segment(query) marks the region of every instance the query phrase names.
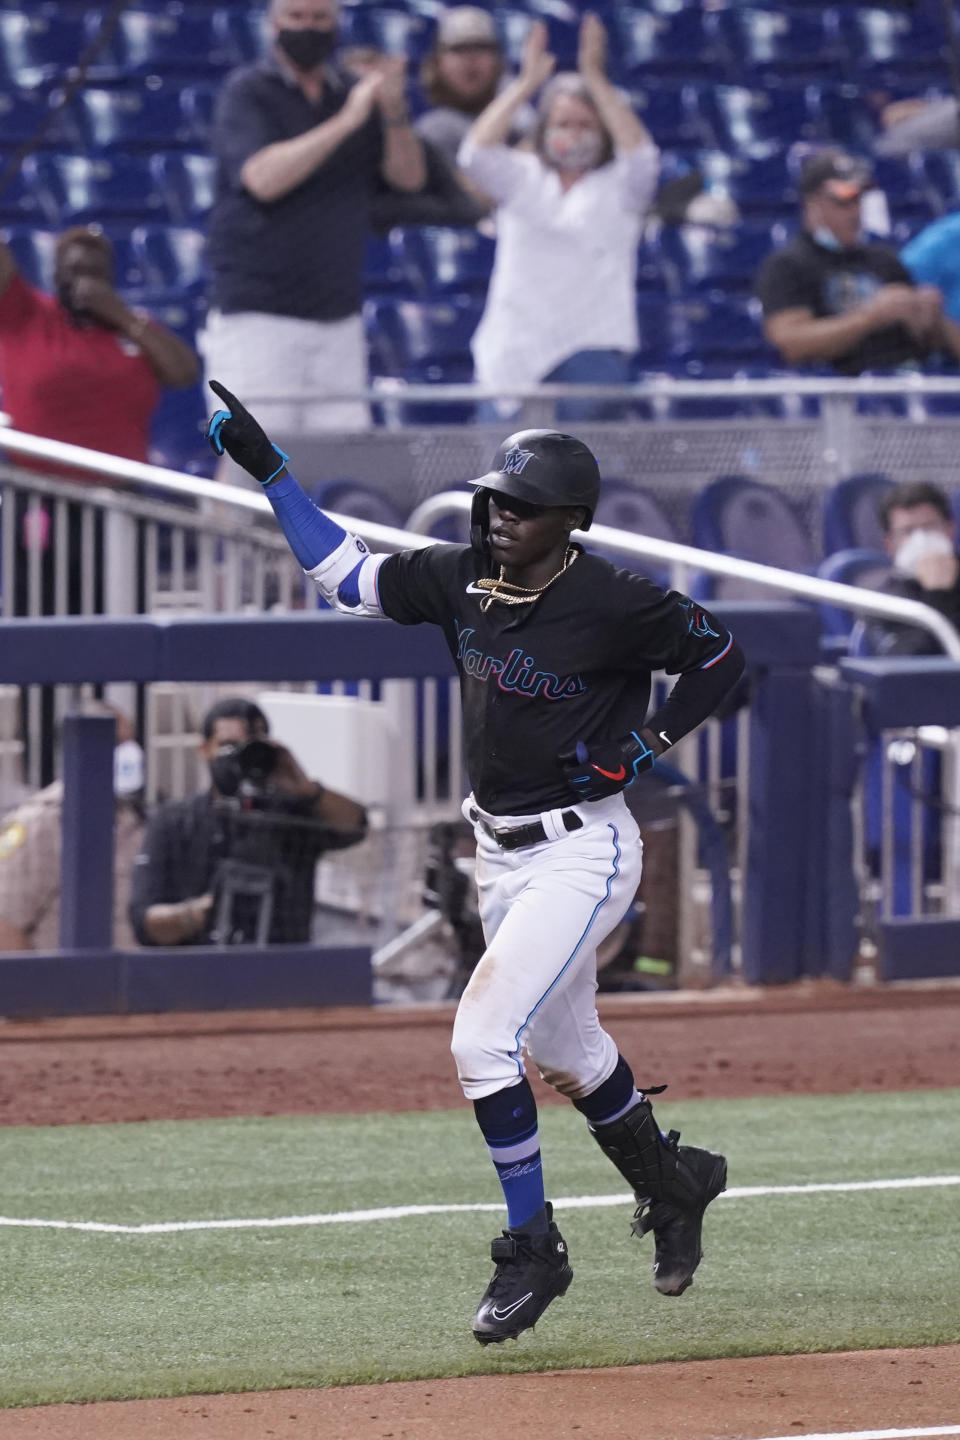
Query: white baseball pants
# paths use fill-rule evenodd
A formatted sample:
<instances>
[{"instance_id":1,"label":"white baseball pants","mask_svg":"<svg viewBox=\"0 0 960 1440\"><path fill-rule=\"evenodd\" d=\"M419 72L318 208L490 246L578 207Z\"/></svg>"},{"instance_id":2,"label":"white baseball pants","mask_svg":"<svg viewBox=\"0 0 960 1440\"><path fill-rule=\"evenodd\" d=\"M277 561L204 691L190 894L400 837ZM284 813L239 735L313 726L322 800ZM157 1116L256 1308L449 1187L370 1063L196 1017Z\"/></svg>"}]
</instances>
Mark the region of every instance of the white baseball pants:
<instances>
[{"instance_id":1,"label":"white baseball pants","mask_svg":"<svg viewBox=\"0 0 960 1440\"><path fill-rule=\"evenodd\" d=\"M540 820L553 839L520 850L505 851L476 823L479 911L487 947L462 996L453 1028L452 1049L464 1095L476 1100L520 1081L525 1051L546 1082L571 1099L589 1095L615 1070L618 1053L615 1041L601 1028L595 1005L597 947L617 925L635 896L642 869L642 841L621 793L603 800L571 806L584 822L581 830L566 832L559 810L524 816L487 816L469 796L462 810L467 819L471 808L498 829Z\"/></svg>"}]
</instances>

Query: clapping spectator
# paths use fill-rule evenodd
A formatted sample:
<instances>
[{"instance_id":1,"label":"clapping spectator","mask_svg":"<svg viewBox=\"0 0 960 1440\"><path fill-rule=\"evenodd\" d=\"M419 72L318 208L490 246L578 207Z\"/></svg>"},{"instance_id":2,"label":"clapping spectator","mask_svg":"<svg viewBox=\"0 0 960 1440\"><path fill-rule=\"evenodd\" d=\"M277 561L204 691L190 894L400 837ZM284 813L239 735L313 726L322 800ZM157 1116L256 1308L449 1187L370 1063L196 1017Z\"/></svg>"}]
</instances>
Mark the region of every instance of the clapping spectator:
<instances>
[{"instance_id":1,"label":"clapping spectator","mask_svg":"<svg viewBox=\"0 0 960 1440\"><path fill-rule=\"evenodd\" d=\"M539 21L529 29L520 75L495 98L472 127L459 153L460 166L497 204L497 254L486 306L472 344L477 381L506 395L544 381L617 384L629 379L629 362L638 345L635 293L636 251L644 217L657 181L660 155L647 130L606 76L607 35L599 18L588 13L581 25L577 74L553 75L556 59L548 52L546 27ZM514 149L507 143L514 115L542 90L532 152ZM614 417L620 411L600 401L564 401L558 409L558 420ZM513 413L509 404L495 402L498 417Z\"/></svg>"},{"instance_id":2,"label":"clapping spectator","mask_svg":"<svg viewBox=\"0 0 960 1440\"><path fill-rule=\"evenodd\" d=\"M789 244L767 258L758 276L757 292L763 307L766 335L789 365L829 363L842 374L854 375L869 371L916 367L941 351L960 359L960 327L943 313L943 297L935 286L917 285L891 246L864 241L861 226L861 201L871 181L867 165L835 149L810 156L801 170L802 230Z\"/></svg>"},{"instance_id":3,"label":"clapping spectator","mask_svg":"<svg viewBox=\"0 0 960 1440\"><path fill-rule=\"evenodd\" d=\"M361 311L365 241L380 177L401 191L417 191L426 179L422 147L411 126L405 95L406 58L386 57L356 80L330 63L338 42L338 0L272 0L269 15L271 42L268 57L229 76L216 106L212 141L218 162L217 192L210 223L211 312L203 342L208 372L220 376L241 398L254 402L277 434L286 435L328 429L364 429L370 420L363 402L324 403L320 396L362 391L367 386L367 358Z\"/></svg>"}]
</instances>

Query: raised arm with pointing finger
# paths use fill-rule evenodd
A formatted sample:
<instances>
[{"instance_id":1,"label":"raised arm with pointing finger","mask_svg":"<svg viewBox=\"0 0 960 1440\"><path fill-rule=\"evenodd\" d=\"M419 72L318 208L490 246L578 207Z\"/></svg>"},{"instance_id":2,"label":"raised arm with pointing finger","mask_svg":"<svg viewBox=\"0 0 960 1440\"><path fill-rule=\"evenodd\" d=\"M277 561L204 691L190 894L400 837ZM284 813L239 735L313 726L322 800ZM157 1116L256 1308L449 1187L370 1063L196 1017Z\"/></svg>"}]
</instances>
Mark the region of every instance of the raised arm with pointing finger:
<instances>
[{"instance_id":1,"label":"raised arm with pointing finger","mask_svg":"<svg viewBox=\"0 0 960 1440\"><path fill-rule=\"evenodd\" d=\"M535 1099L524 1069L524 1055L584 1116L590 1134L636 1194L635 1235L654 1232L654 1286L661 1295L682 1295L700 1262L703 1210L726 1186L726 1160L714 1151L679 1144L678 1131L662 1132L615 1041L601 1028L595 1009L596 949L619 923L636 893L641 867L640 833L621 793L654 765L657 756L710 715L741 673L744 658L724 624L692 601L585 552L571 533L590 526L601 488L598 462L584 442L569 434L540 428L517 432L501 442L489 471L474 481L470 545L442 544L377 557L312 504L286 469L287 457L221 385L211 382L226 406L210 422L210 437L261 482L295 555L329 601L342 611L440 627L458 672L470 793L462 809L475 831L481 918L487 947L458 1007L452 1040L461 1086L473 1109L503 1188L508 1227L490 1248L496 1270L473 1318L473 1334L481 1344L499 1343L532 1327L573 1278L566 1247L545 1197ZM669 697L647 718L653 670L679 675Z\"/></svg>"}]
</instances>

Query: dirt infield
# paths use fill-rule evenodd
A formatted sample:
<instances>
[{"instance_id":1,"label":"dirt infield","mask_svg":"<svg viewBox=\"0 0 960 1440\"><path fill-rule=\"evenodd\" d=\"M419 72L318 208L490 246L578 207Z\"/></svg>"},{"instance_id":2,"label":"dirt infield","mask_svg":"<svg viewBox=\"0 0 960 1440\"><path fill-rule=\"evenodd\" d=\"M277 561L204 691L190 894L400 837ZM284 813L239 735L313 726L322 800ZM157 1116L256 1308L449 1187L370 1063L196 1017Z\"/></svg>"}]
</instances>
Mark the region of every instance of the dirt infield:
<instances>
[{"instance_id":1,"label":"dirt infield","mask_svg":"<svg viewBox=\"0 0 960 1440\"><path fill-rule=\"evenodd\" d=\"M523 1415L523 1440L697 1440L960 1424L960 1346L939 1349L753 1359L355 1388L26 1409L0 1414L0 1436L41 1440L261 1440L264 1436L340 1440L449 1440L489 1436L491 1413ZM461 1101L448 1048L452 1009L440 1006L422 1009L310 1011L0 1023L0 1124L21 1125L455 1107ZM669 1082L671 1099L960 1087L960 985L852 988L812 983L773 991L729 990L697 995L609 996L600 1003L605 1023L645 1084ZM537 1084L538 1099L550 1104L552 1096Z\"/></svg>"}]
</instances>

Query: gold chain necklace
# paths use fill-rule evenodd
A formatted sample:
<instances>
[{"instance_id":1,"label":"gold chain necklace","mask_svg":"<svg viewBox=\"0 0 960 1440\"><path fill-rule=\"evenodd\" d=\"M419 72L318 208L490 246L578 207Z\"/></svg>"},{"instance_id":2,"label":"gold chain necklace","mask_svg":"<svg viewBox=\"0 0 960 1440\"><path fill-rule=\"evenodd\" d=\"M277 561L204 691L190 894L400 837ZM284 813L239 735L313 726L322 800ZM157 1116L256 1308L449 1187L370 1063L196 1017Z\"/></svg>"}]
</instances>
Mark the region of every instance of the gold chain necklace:
<instances>
[{"instance_id":1,"label":"gold chain necklace","mask_svg":"<svg viewBox=\"0 0 960 1440\"><path fill-rule=\"evenodd\" d=\"M522 587L504 579L504 568L501 564L499 576L495 578L489 577L481 578L475 582L476 588L490 592L488 598L481 602L481 611L486 612L496 599L507 605L517 605L533 603L547 589L572 565L580 552L575 546L568 546L560 569L542 585L538 587Z\"/></svg>"}]
</instances>

